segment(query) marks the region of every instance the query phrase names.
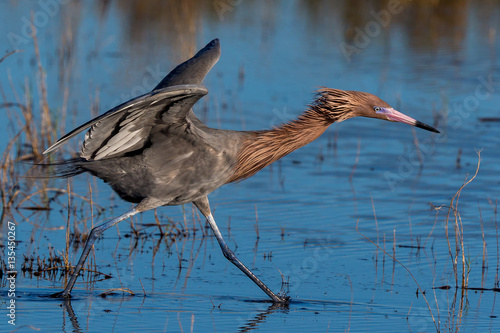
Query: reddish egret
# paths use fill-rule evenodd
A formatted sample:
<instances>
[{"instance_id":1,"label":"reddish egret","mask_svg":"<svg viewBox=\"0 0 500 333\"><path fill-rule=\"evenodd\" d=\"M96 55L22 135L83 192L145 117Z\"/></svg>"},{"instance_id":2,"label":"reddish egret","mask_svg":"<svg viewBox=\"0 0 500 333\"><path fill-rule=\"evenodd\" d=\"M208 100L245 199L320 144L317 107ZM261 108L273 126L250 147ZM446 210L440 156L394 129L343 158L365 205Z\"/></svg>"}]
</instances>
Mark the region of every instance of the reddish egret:
<instances>
[{"instance_id":1,"label":"reddish egret","mask_svg":"<svg viewBox=\"0 0 500 333\"><path fill-rule=\"evenodd\" d=\"M214 129L206 126L196 117L191 108L202 97L209 92L200 84L221 55L219 41L215 39L193 57L175 68L151 92L133 99L116 107L70 132L45 151L45 154L55 150L71 138L88 128L79 157L59 164L59 176L67 177L86 172L102 179L124 200L137 204L132 210L99 225L92 229L77 265L65 289L52 296L69 298L71 291L95 240L106 230L119 222L140 212L163 206L179 205L192 202L206 218L225 256L257 285L276 303L286 303L289 297L274 293L241 262L226 244L211 213L207 195L222 185L248 178L275 161L318 138L331 124L359 116L404 123L438 133L436 129L413 119L393 109L384 101L369 93L325 88L319 90L313 103L296 119L270 130L252 131L238 131Z\"/></svg>"}]
</instances>

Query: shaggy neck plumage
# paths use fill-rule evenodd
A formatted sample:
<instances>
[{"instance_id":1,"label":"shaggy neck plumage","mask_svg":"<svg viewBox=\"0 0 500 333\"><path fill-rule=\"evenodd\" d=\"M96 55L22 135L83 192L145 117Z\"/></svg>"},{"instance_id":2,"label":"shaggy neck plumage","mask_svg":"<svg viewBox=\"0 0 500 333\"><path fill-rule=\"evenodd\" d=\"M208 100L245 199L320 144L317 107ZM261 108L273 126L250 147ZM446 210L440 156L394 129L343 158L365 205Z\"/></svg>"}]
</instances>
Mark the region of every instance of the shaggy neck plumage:
<instances>
[{"instance_id":1,"label":"shaggy neck plumage","mask_svg":"<svg viewBox=\"0 0 500 333\"><path fill-rule=\"evenodd\" d=\"M301 115L297 119L281 125L279 127L269 130L251 132L251 136L245 141L238 155L238 159L234 174L227 182L232 182L248 178L256 173L260 170L295 150L317 139L335 120L327 117L328 112L325 104L316 102L312 105Z\"/></svg>"}]
</instances>

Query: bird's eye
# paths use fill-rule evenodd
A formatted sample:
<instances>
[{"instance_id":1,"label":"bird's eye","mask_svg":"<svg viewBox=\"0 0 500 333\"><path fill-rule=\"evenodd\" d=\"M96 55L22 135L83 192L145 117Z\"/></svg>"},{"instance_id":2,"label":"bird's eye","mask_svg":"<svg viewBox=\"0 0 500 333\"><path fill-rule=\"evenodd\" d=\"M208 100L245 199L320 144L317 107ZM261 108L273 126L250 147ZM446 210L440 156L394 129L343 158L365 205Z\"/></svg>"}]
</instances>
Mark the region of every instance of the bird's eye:
<instances>
[{"instance_id":1,"label":"bird's eye","mask_svg":"<svg viewBox=\"0 0 500 333\"><path fill-rule=\"evenodd\" d=\"M373 107L373 108L375 112L380 112L381 111L381 107L377 106Z\"/></svg>"}]
</instances>

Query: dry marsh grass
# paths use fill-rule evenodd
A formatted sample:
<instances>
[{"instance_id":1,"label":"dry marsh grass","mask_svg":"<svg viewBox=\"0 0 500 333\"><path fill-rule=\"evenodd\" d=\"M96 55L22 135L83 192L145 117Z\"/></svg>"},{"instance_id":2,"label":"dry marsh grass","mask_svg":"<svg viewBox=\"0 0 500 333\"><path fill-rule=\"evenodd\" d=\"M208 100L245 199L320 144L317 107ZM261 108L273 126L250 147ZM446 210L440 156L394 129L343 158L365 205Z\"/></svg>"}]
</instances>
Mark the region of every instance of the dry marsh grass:
<instances>
[{"instance_id":1,"label":"dry marsh grass","mask_svg":"<svg viewBox=\"0 0 500 333\"><path fill-rule=\"evenodd\" d=\"M437 332L441 332L444 326L446 331L455 332L460 330L469 305L468 291L481 292L500 292L498 277L499 266L498 261L499 243L497 219L497 202L488 201L493 208L496 240L496 275L492 286L487 286L486 273L488 269L488 252L481 208L478 206L478 227L481 231L482 253L473 256L468 248L467 235L459 208L459 203L463 190L475 180L479 173L481 162L481 151L477 151L478 158L475 171L472 175L466 174L464 181L452 197L448 205L435 206L431 204L436 213L435 222L431 229L429 234L424 242L419 241L417 246L410 246L398 245L398 248L415 248L425 250L436 227L441 220L444 231L448 257L451 262L452 274L455 286L446 285L436 286L436 280L443 278L438 276L436 271L432 272L433 276L433 299L427 295L425 288L412 273L412 269L399 261L396 256L396 237L395 230L392 250L392 255L386 251L385 236L383 245L379 244L379 239L373 240L361 233L356 224L356 229L360 235L409 273L417 287L417 296L421 295L425 302L429 312L430 317ZM481 260L481 286L471 284L470 276L473 268L472 263L476 260ZM446 304L443 303L444 294L439 294L440 290L444 291L451 290L451 298L446 294ZM377 219L374 205L373 207L375 226ZM439 216L442 211L447 212L443 218ZM407 318L411 317L411 306ZM434 246L435 239L431 246Z\"/></svg>"}]
</instances>

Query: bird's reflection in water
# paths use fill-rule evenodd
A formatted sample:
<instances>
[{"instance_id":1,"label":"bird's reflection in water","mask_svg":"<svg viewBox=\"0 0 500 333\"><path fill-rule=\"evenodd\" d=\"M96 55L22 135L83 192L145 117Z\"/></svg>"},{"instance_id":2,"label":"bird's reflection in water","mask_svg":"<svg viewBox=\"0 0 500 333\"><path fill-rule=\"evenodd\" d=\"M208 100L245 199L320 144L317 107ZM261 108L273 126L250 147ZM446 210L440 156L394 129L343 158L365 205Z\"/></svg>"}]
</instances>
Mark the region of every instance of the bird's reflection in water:
<instances>
[{"instance_id":1,"label":"bird's reflection in water","mask_svg":"<svg viewBox=\"0 0 500 333\"><path fill-rule=\"evenodd\" d=\"M276 312L281 313L288 313L289 308L288 304L272 303L266 310L260 311L251 319L250 319L243 325L238 328L238 332L248 332L259 328L260 324L264 323L269 315Z\"/></svg>"},{"instance_id":2,"label":"bird's reflection in water","mask_svg":"<svg viewBox=\"0 0 500 333\"><path fill-rule=\"evenodd\" d=\"M67 298L62 301L61 307L66 311L66 312L70 320L72 327L71 331L74 332L83 332L83 331L80 327L78 320L73 310L71 303L71 299ZM66 329L66 325L65 316L63 316L62 326L61 331L63 332L70 331Z\"/></svg>"},{"instance_id":3,"label":"bird's reflection in water","mask_svg":"<svg viewBox=\"0 0 500 333\"><path fill-rule=\"evenodd\" d=\"M288 304L273 303L270 306L263 310L258 310L256 315L248 319L238 328L238 332L248 332L259 328L260 325L265 322L268 317L269 316L274 313L288 313L289 308ZM63 316L61 331L66 332L70 331L73 332L83 332L87 330L81 328L74 310L72 306L70 298L65 298L62 303L61 306L66 313L69 319L71 324L71 328L68 327L66 321L66 316Z\"/></svg>"}]
</instances>

